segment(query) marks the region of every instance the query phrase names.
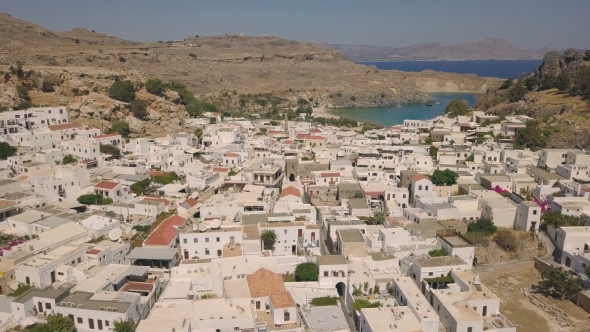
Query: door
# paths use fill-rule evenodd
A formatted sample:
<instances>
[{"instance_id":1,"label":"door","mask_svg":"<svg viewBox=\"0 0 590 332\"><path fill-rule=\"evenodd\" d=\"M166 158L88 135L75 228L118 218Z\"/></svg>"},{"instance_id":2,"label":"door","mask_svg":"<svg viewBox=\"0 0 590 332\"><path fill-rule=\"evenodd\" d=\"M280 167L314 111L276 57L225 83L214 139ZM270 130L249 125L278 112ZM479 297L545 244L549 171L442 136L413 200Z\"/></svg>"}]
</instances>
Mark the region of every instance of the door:
<instances>
[{"instance_id":1,"label":"door","mask_svg":"<svg viewBox=\"0 0 590 332\"><path fill-rule=\"evenodd\" d=\"M483 306L482 316L485 316L483 317L487 316L487 306Z\"/></svg>"},{"instance_id":2,"label":"door","mask_svg":"<svg viewBox=\"0 0 590 332\"><path fill-rule=\"evenodd\" d=\"M94 320L90 318L88 319L89 329L94 329Z\"/></svg>"},{"instance_id":3,"label":"door","mask_svg":"<svg viewBox=\"0 0 590 332\"><path fill-rule=\"evenodd\" d=\"M30 278L27 276L25 281L27 285L30 285Z\"/></svg>"},{"instance_id":4,"label":"door","mask_svg":"<svg viewBox=\"0 0 590 332\"><path fill-rule=\"evenodd\" d=\"M184 251L184 259L188 259L189 258L189 254L188 251Z\"/></svg>"},{"instance_id":5,"label":"door","mask_svg":"<svg viewBox=\"0 0 590 332\"><path fill-rule=\"evenodd\" d=\"M103 328L102 320L98 319L100 320L97 320L98 329L100 330L104 329Z\"/></svg>"},{"instance_id":6,"label":"door","mask_svg":"<svg viewBox=\"0 0 590 332\"><path fill-rule=\"evenodd\" d=\"M303 230L302 229L298 229L298 238L301 238L303 235Z\"/></svg>"},{"instance_id":7,"label":"door","mask_svg":"<svg viewBox=\"0 0 590 332\"><path fill-rule=\"evenodd\" d=\"M297 250L296 247L297 249L296 245L292 245L292 254L295 255L296 255Z\"/></svg>"},{"instance_id":8,"label":"door","mask_svg":"<svg viewBox=\"0 0 590 332\"><path fill-rule=\"evenodd\" d=\"M315 243L315 232L311 232L311 242L314 243Z\"/></svg>"},{"instance_id":9,"label":"door","mask_svg":"<svg viewBox=\"0 0 590 332\"><path fill-rule=\"evenodd\" d=\"M259 310L261 306L261 302L260 301L256 301L256 309Z\"/></svg>"},{"instance_id":10,"label":"door","mask_svg":"<svg viewBox=\"0 0 590 332\"><path fill-rule=\"evenodd\" d=\"M55 271L52 271L50 274L51 279L51 283L55 283L56 281Z\"/></svg>"},{"instance_id":11,"label":"door","mask_svg":"<svg viewBox=\"0 0 590 332\"><path fill-rule=\"evenodd\" d=\"M38 302L38 312L41 313L43 312L43 306L42 302Z\"/></svg>"},{"instance_id":12,"label":"door","mask_svg":"<svg viewBox=\"0 0 590 332\"><path fill-rule=\"evenodd\" d=\"M217 255L218 257L222 257L222 250L217 250Z\"/></svg>"}]
</instances>

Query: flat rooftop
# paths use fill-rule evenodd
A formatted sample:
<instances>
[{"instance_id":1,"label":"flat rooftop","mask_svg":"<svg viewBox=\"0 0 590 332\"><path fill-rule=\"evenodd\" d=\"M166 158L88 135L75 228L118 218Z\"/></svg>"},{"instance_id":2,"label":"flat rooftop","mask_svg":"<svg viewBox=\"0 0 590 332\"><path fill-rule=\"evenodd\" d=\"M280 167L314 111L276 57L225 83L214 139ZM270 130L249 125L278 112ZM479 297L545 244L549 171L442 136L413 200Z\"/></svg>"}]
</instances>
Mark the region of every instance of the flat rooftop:
<instances>
[{"instance_id":1,"label":"flat rooftop","mask_svg":"<svg viewBox=\"0 0 590 332\"><path fill-rule=\"evenodd\" d=\"M359 229L342 229L337 231L340 235L342 242L364 242L364 239Z\"/></svg>"},{"instance_id":2,"label":"flat rooftop","mask_svg":"<svg viewBox=\"0 0 590 332\"><path fill-rule=\"evenodd\" d=\"M417 264L422 267L431 267L446 266L465 265L467 264L464 260L457 256L445 256L441 257L437 257L419 258L413 259Z\"/></svg>"},{"instance_id":3,"label":"flat rooftop","mask_svg":"<svg viewBox=\"0 0 590 332\"><path fill-rule=\"evenodd\" d=\"M340 255L322 255L317 257L318 259L318 263L321 265L341 265L346 264L348 263L344 256Z\"/></svg>"}]
</instances>

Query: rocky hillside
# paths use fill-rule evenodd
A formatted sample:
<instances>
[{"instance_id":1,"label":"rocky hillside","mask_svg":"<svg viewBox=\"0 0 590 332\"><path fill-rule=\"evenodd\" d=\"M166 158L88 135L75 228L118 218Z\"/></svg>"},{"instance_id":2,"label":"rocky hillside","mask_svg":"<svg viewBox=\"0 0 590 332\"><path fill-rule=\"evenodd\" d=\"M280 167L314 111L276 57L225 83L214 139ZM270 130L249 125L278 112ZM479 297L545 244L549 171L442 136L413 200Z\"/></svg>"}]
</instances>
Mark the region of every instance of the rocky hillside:
<instances>
[{"instance_id":1,"label":"rocky hillside","mask_svg":"<svg viewBox=\"0 0 590 332\"><path fill-rule=\"evenodd\" d=\"M105 96L108 88L115 80L131 80L142 97L143 85L149 78L159 78L166 82L178 82L187 86L197 98L218 104L221 112L259 112L266 108L255 100L259 94L272 95L284 100L280 107L295 105L300 96L312 100L317 107L367 107L430 101L429 92L473 92L482 93L498 85L501 81L474 76L432 72L406 73L395 71L383 71L349 62L340 52L316 44L296 42L273 37L226 36L212 37L192 36L179 41L164 41L147 44L123 40L81 28L66 32L54 32L0 13L0 69L3 75L11 72L10 68L20 62L28 76L17 80L14 74L0 83L0 87L5 93L0 98L0 107L12 107L21 102L21 98L14 98L17 86L24 83L34 103L41 105L67 105L75 116L89 114L110 114L108 118L101 117L106 122L112 117L127 117L126 113L119 114L122 106ZM165 109L151 108L166 113L180 112L179 120L185 115L180 104L168 105L158 97ZM44 83L55 88L45 90L38 76L59 78L60 84ZM156 128L170 130L166 127L156 126L158 116L147 118L148 132ZM80 111L80 104L88 105L103 112ZM245 104L241 100L252 101Z\"/></svg>"},{"instance_id":2,"label":"rocky hillside","mask_svg":"<svg viewBox=\"0 0 590 332\"><path fill-rule=\"evenodd\" d=\"M530 75L516 80L507 80L499 88L491 90L479 99L476 108L495 115L525 114L535 119L521 136L520 143L531 148L571 148L590 149L590 107L589 103L590 91L590 53L584 54L573 49L568 49L564 53L552 52L547 53L538 69Z\"/></svg>"},{"instance_id":3,"label":"rocky hillside","mask_svg":"<svg viewBox=\"0 0 590 332\"><path fill-rule=\"evenodd\" d=\"M326 46L342 51L347 58L353 61L390 61L413 60L504 60L527 59L541 59L548 49L534 50L524 50L505 40L496 38L486 38L479 41L446 45L439 43L427 43L419 44L398 48L361 45L326 44Z\"/></svg>"}]
</instances>

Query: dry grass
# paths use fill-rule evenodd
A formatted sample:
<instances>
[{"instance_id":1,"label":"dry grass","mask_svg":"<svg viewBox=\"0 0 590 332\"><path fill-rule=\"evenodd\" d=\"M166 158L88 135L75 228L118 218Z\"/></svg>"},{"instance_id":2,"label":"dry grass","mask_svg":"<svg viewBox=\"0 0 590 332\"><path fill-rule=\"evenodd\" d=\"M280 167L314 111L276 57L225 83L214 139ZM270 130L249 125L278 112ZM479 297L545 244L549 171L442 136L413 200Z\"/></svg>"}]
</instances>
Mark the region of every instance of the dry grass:
<instances>
[{"instance_id":1,"label":"dry grass","mask_svg":"<svg viewBox=\"0 0 590 332\"><path fill-rule=\"evenodd\" d=\"M532 285L537 285L541 273L534 268L532 262L505 270L498 269L481 273L481 280L487 286L500 298L501 302L500 310L511 322L517 325L517 331L522 332L547 332L554 331L569 332L588 331L588 322L589 314L584 311L573 303L566 300L558 300L551 298L543 298L547 305L552 305L564 311L575 326L560 327L557 323L556 317L544 311L539 306L533 305L527 296L525 296L522 289L532 293Z\"/></svg>"}]
</instances>

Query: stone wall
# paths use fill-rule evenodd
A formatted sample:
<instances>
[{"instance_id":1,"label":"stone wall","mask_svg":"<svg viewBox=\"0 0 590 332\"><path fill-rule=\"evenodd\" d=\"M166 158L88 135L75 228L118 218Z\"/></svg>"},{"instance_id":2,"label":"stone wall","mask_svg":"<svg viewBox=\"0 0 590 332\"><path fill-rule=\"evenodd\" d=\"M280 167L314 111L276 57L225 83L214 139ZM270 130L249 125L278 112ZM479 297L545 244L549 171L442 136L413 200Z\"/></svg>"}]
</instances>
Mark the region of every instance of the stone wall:
<instances>
[{"instance_id":1,"label":"stone wall","mask_svg":"<svg viewBox=\"0 0 590 332\"><path fill-rule=\"evenodd\" d=\"M590 291L586 291L582 292L579 292L577 298L577 305L586 311L586 312L590 313Z\"/></svg>"}]
</instances>

